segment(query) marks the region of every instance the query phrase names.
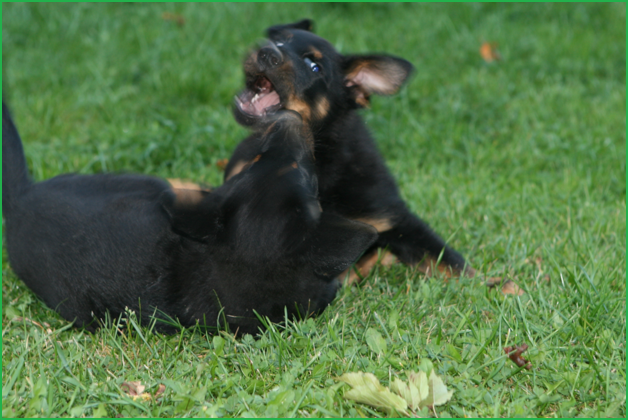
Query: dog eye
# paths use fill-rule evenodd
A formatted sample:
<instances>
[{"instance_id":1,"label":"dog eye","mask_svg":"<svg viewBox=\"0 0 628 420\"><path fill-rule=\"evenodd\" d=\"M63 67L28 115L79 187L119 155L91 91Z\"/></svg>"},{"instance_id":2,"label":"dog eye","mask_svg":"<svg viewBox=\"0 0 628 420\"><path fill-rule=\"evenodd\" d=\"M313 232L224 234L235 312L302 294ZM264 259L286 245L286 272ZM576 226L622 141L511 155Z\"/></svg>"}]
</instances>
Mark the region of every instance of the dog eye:
<instances>
[{"instance_id":1,"label":"dog eye","mask_svg":"<svg viewBox=\"0 0 628 420\"><path fill-rule=\"evenodd\" d=\"M313 72L320 72L321 69L319 65L308 58L304 58L304 62L308 65Z\"/></svg>"}]
</instances>

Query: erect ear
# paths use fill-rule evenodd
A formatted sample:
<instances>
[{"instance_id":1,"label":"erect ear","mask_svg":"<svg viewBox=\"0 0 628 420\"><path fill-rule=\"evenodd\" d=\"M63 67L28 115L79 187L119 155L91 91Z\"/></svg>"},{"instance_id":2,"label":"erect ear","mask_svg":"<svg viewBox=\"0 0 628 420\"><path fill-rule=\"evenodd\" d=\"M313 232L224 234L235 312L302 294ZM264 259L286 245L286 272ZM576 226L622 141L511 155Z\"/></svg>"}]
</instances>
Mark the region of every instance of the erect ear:
<instances>
[{"instance_id":1,"label":"erect ear","mask_svg":"<svg viewBox=\"0 0 628 420\"><path fill-rule=\"evenodd\" d=\"M181 200L179 196L169 192L163 195L162 206L170 218L172 230L176 233L196 241L206 243L210 242L215 236L220 228L221 208L221 198L219 194L208 192L202 192L202 199L196 202Z\"/></svg>"},{"instance_id":2,"label":"erect ear","mask_svg":"<svg viewBox=\"0 0 628 420\"><path fill-rule=\"evenodd\" d=\"M314 270L317 274L332 278L340 274L358 259L378 237L377 231L372 226L359 222L353 221L331 213L323 212L311 242L310 255Z\"/></svg>"},{"instance_id":3,"label":"erect ear","mask_svg":"<svg viewBox=\"0 0 628 420\"><path fill-rule=\"evenodd\" d=\"M355 96L356 103L361 106L368 106L369 102L369 96L372 94L389 95L396 93L413 71L413 67L411 63L401 58L385 55L367 55L365 56L346 56L343 65L343 69L345 76L345 84L352 89Z\"/></svg>"},{"instance_id":4,"label":"erect ear","mask_svg":"<svg viewBox=\"0 0 628 420\"><path fill-rule=\"evenodd\" d=\"M267 36L270 37L274 34L283 30L296 29L308 31L313 32L314 24L312 20L308 19L304 19L297 22L289 24L280 25L276 25L271 27L267 29Z\"/></svg>"}]
</instances>

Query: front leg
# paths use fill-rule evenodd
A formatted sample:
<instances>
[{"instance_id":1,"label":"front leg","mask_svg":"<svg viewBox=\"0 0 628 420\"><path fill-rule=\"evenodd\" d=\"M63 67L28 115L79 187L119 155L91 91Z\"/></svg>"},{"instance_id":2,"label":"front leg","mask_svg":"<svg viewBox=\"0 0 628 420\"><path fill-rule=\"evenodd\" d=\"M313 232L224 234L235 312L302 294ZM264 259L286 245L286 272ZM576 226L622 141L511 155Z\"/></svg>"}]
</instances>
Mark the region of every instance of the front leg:
<instances>
[{"instance_id":1,"label":"front leg","mask_svg":"<svg viewBox=\"0 0 628 420\"><path fill-rule=\"evenodd\" d=\"M448 277L458 276L464 274L472 276L476 273L459 253L447 245L443 239L430 228L428 224L404 209L400 214L386 218L372 219L377 220L376 227L381 232L375 246L386 248L399 258L403 263L414 266L428 275L432 275L436 270Z\"/></svg>"}]
</instances>

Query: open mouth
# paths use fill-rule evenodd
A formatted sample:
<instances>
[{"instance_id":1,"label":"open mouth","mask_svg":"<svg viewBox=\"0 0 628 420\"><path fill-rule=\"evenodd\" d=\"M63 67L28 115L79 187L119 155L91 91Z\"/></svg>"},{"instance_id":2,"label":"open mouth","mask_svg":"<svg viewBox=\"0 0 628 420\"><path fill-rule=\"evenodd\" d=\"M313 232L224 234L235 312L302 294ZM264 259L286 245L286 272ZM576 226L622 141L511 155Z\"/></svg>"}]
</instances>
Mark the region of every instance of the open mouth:
<instances>
[{"instance_id":1,"label":"open mouth","mask_svg":"<svg viewBox=\"0 0 628 420\"><path fill-rule=\"evenodd\" d=\"M279 110L282 107L280 97L272 83L267 77L260 75L251 83L246 85L247 87L240 95L236 96L236 104L240 111L250 116L261 117Z\"/></svg>"}]
</instances>

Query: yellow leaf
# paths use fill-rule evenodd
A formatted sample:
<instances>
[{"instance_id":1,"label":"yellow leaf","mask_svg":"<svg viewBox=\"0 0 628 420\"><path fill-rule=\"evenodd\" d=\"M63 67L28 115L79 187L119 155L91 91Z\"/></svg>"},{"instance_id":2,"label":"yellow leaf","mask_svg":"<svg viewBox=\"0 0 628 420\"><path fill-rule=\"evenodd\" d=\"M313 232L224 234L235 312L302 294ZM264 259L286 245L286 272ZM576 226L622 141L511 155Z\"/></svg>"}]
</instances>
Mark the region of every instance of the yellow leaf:
<instances>
[{"instance_id":1,"label":"yellow leaf","mask_svg":"<svg viewBox=\"0 0 628 420\"><path fill-rule=\"evenodd\" d=\"M345 398L351 399L362 404L366 404L381 410L388 412L395 410L400 413L407 414L407 405L406 400L397 395L392 393L388 388L381 385L376 377L370 373L356 372L343 374L339 379L353 387L353 389L345 393Z\"/></svg>"},{"instance_id":2,"label":"yellow leaf","mask_svg":"<svg viewBox=\"0 0 628 420\"><path fill-rule=\"evenodd\" d=\"M427 398L421 403L421 408L428 406L435 406L442 405L449 401L453 395L453 391L448 391L441 378L435 374L433 369L428 380L429 388L429 394Z\"/></svg>"}]
</instances>

